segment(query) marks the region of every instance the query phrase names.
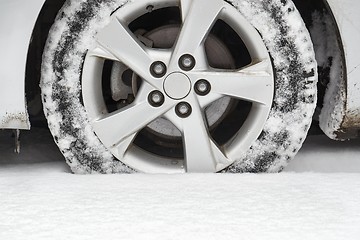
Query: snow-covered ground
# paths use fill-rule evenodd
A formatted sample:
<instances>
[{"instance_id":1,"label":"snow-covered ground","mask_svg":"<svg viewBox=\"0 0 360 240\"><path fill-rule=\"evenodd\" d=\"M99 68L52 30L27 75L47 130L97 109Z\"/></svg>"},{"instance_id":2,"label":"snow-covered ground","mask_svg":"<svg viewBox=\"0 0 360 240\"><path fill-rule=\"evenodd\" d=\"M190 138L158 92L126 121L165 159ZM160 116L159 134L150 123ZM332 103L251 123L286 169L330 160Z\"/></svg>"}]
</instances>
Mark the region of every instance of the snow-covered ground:
<instances>
[{"instance_id":1,"label":"snow-covered ground","mask_svg":"<svg viewBox=\"0 0 360 240\"><path fill-rule=\"evenodd\" d=\"M302 239L327 240L338 239L355 240L360 238L360 141L346 142L334 142L323 136L313 136L308 139L299 154L282 174L202 174L180 175L73 175L63 162L62 157L46 131L38 129L38 133L24 133L22 140L22 151L19 156L12 153L12 143L8 132L0 132L0 239L8 240L19 239L207 239Z\"/></svg>"}]
</instances>

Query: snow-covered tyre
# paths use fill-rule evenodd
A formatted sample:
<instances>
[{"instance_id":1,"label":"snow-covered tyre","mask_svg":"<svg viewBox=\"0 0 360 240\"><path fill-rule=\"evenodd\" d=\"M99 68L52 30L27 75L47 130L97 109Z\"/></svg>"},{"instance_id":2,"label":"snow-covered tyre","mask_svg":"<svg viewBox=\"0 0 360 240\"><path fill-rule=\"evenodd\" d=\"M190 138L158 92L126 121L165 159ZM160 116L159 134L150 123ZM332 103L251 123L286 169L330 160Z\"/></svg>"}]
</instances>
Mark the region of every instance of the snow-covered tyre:
<instances>
[{"instance_id":1,"label":"snow-covered tyre","mask_svg":"<svg viewBox=\"0 0 360 240\"><path fill-rule=\"evenodd\" d=\"M49 34L43 57L41 86L44 109L48 124L56 142L74 173L124 173L137 172L160 173L196 172L279 172L298 151L307 135L316 103L316 63L310 36L298 12L291 0L132 0L69 0L63 6Z\"/></svg>"}]
</instances>

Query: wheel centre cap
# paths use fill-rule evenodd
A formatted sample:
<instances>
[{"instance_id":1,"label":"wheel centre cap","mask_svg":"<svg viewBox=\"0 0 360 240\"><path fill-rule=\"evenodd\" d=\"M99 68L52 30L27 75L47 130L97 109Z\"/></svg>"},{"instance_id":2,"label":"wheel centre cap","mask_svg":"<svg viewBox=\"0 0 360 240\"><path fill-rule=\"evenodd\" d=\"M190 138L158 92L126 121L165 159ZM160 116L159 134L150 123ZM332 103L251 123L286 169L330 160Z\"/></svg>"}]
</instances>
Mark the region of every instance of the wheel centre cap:
<instances>
[{"instance_id":1,"label":"wheel centre cap","mask_svg":"<svg viewBox=\"0 0 360 240\"><path fill-rule=\"evenodd\" d=\"M179 100L185 98L190 92L191 88L191 84L190 79L184 74L179 72L176 72L169 74L166 78L164 82L164 90L168 97L173 98L171 99Z\"/></svg>"}]
</instances>

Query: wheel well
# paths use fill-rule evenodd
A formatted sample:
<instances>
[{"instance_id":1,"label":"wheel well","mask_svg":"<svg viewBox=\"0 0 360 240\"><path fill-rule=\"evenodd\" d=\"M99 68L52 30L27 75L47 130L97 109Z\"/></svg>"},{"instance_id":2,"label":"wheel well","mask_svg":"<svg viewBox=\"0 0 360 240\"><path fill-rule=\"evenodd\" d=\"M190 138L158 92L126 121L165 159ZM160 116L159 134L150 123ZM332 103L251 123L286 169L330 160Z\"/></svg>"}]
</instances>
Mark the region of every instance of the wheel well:
<instances>
[{"instance_id":1,"label":"wheel well","mask_svg":"<svg viewBox=\"0 0 360 240\"><path fill-rule=\"evenodd\" d=\"M342 57L340 65L345 69L344 49L343 48L340 32L337 23L330 7L326 0L293 0L293 1L300 13L310 33L313 40L315 53L316 53L316 58L319 62L320 58L323 63L324 58L318 54L321 49L325 49L329 52L339 52ZM331 66L334 65L332 56L324 60L328 62L325 66L322 62L318 67L319 80L317 85L318 91L318 99L316 111L313 118L314 120L311 128L309 134L314 134L323 133L319 126L319 122L318 118L320 113L323 106L325 93L327 88L330 81L330 76ZM325 40L321 40L315 39L311 30L315 25L313 22L315 12L316 14L323 16L328 16L325 20L330 22L323 23L325 29L327 24L332 27L331 31L337 36L334 38L330 38ZM340 72L338 74L333 80L339 81L346 81L345 74Z\"/></svg>"},{"instance_id":2,"label":"wheel well","mask_svg":"<svg viewBox=\"0 0 360 240\"><path fill-rule=\"evenodd\" d=\"M33 30L32 36L28 50L27 61L25 72L25 89L28 108L30 119L32 126L47 126L45 118L43 114L40 93L40 87L39 87L41 72L41 66L42 56L44 49L45 43L50 29L55 19L57 14L63 5L66 0L47 0L44 4L40 12Z\"/></svg>"}]
</instances>

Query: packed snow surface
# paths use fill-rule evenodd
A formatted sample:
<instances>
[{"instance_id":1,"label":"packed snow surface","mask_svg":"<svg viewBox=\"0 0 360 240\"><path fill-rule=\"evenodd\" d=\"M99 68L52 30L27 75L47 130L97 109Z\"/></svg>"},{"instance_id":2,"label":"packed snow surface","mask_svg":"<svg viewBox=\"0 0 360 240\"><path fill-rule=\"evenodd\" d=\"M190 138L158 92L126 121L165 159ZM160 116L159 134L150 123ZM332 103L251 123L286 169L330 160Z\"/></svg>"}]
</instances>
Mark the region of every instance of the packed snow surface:
<instances>
[{"instance_id":1,"label":"packed snow surface","mask_svg":"<svg viewBox=\"0 0 360 240\"><path fill-rule=\"evenodd\" d=\"M204 174L182 175L74 175L57 170L57 164L37 164L33 166L4 167L0 171L0 239L162 239L302 239L347 239L360 239L360 174L318 174L312 173L296 174L292 173L274 174Z\"/></svg>"},{"instance_id":2,"label":"packed snow surface","mask_svg":"<svg viewBox=\"0 0 360 240\"><path fill-rule=\"evenodd\" d=\"M340 239L353 240L360 239L360 142L333 142L323 136L310 136L299 154L282 174L212 174L166 175L125 174L111 175L76 175L72 174L47 132L40 132L40 136L27 133L22 134L22 153L17 156L12 153L12 142L9 136L0 136L0 239L13 240L34 239L38 240L47 239L157 239L207 239L247 239L336 240Z\"/></svg>"}]
</instances>

